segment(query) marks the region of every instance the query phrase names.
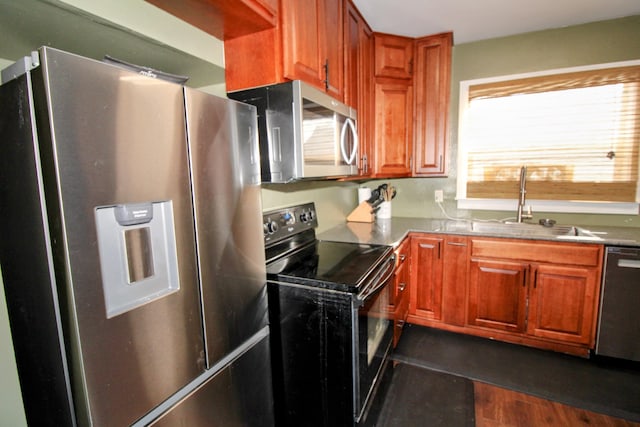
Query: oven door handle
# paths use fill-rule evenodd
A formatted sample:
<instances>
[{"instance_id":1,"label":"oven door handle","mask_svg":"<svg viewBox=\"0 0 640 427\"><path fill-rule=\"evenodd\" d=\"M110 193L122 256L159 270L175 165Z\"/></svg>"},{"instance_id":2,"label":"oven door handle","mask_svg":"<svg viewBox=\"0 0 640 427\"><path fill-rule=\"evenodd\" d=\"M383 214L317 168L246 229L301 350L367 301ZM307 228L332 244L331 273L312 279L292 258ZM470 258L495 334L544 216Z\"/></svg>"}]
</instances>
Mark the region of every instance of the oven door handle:
<instances>
[{"instance_id":1,"label":"oven door handle","mask_svg":"<svg viewBox=\"0 0 640 427\"><path fill-rule=\"evenodd\" d=\"M395 261L395 256L392 256L386 263L385 267L382 268L383 273L383 277L375 281L370 285L365 288L357 297L359 301L364 301L376 293L380 290L386 285L388 280L392 277L394 273Z\"/></svg>"}]
</instances>

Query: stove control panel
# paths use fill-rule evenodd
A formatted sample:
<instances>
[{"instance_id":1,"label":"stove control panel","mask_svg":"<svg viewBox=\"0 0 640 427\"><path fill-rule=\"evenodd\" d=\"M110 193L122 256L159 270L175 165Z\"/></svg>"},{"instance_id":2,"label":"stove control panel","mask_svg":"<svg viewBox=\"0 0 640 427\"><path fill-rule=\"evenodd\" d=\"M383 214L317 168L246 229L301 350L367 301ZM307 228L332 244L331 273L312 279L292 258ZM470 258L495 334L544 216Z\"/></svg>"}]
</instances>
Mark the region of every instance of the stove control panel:
<instances>
[{"instance_id":1,"label":"stove control panel","mask_svg":"<svg viewBox=\"0 0 640 427\"><path fill-rule=\"evenodd\" d=\"M265 243L268 244L279 241L308 229L317 227L317 217L314 202L300 205L272 210L263 213L263 230Z\"/></svg>"}]
</instances>

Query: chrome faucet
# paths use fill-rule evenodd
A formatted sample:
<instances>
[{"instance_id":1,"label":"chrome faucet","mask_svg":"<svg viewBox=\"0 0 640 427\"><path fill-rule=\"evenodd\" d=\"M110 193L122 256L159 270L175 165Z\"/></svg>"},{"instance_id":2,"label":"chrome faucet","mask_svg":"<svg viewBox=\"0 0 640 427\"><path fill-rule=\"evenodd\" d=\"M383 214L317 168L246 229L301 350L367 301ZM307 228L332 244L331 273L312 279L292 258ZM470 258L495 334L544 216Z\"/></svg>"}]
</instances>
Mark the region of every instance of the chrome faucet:
<instances>
[{"instance_id":1,"label":"chrome faucet","mask_svg":"<svg viewBox=\"0 0 640 427\"><path fill-rule=\"evenodd\" d=\"M533 215L532 214L531 206L528 206L527 213L522 213L525 206L526 194L526 181L527 167L522 165L520 172L519 194L519 198L517 210L517 222L522 223L524 219L532 219Z\"/></svg>"}]
</instances>

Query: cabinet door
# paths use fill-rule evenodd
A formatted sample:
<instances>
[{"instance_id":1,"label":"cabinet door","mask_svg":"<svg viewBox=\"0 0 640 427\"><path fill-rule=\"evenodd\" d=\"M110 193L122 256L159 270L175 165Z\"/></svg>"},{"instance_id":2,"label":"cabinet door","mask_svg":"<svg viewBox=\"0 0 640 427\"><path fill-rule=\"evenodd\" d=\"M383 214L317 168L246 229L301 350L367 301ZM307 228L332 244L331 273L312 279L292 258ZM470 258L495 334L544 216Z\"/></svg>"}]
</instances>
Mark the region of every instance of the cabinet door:
<instances>
[{"instance_id":1,"label":"cabinet door","mask_svg":"<svg viewBox=\"0 0 640 427\"><path fill-rule=\"evenodd\" d=\"M537 265L533 271L533 281L530 296L527 333L534 336L576 343L593 345L595 333L596 313L596 307L598 299L598 279L599 275L597 269L548 265Z\"/></svg>"},{"instance_id":2,"label":"cabinet door","mask_svg":"<svg viewBox=\"0 0 640 427\"><path fill-rule=\"evenodd\" d=\"M469 268L469 286L468 323L472 325L512 332L524 332L526 316L527 274L530 265L516 262L494 261L472 259Z\"/></svg>"},{"instance_id":3,"label":"cabinet door","mask_svg":"<svg viewBox=\"0 0 640 427\"><path fill-rule=\"evenodd\" d=\"M345 3L344 46L345 52L344 73L345 81L344 100L346 104L351 106L359 112L359 85L358 83L360 71L360 30L361 18L357 10L350 0Z\"/></svg>"},{"instance_id":4,"label":"cabinet door","mask_svg":"<svg viewBox=\"0 0 640 427\"><path fill-rule=\"evenodd\" d=\"M465 326L466 310L467 285L468 257L468 244L467 237L463 236L452 236L446 236L444 241L442 299L442 319L445 323L460 326Z\"/></svg>"},{"instance_id":5,"label":"cabinet door","mask_svg":"<svg viewBox=\"0 0 640 427\"><path fill-rule=\"evenodd\" d=\"M325 82L325 90L336 99L344 100L344 48L343 33L344 29L343 22L343 0L321 0L322 6L319 27L323 55L319 58L322 71L321 77Z\"/></svg>"},{"instance_id":6,"label":"cabinet door","mask_svg":"<svg viewBox=\"0 0 640 427\"><path fill-rule=\"evenodd\" d=\"M436 237L411 237L411 265L410 296L409 311L411 315L427 319L440 319L442 310L442 273L443 269L442 254L443 239Z\"/></svg>"},{"instance_id":7,"label":"cabinet door","mask_svg":"<svg viewBox=\"0 0 640 427\"><path fill-rule=\"evenodd\" d=\"M373 99L372 93L373 89L373 38L371 30L350 0L345 5L345 23L344 28L345 40L344 44L345 50L345 88L344 95L345 103L357 109L357 124L358 128L360 161L358 167L360 176L369 176L373 173L372 163L373 155L372 151Z\"/></svg>"},{"instance_id":8,"label":"cabinet door","mask_svg":"<svg viewBox=\"0 0 640 427\"><path fill-rule=\"evenodd\" d=\"M371 176L374 171L374 161L375 157L374 144L374 121L375 115L374 104L373 63L374 57L373 32L363 19L360 26L359 36L360 44L360 71L358 76L359 96L359 106L357 111L361 161L360 168L360 175L365 176Z\"/></svg>"},{"instance_id":9,"label":"cabinet door","mask_svg":"<svg viewBox=\"0 0 640 427\"><path fill-rule=\"evenodd\" d=\"M413 39L407 37L378 33L374 35L375 43L375 77L387 77L405 79L411 79L413 71Z\"/></svg>"},{"instance_id":10,"label":"cabinet door","mask_svg":"<svg viewBox=\"0 0 640 427\"><path fill-rule=\"evenodd\" d=\"M418 39L415 45L415 68L414 79L415 103L414 175L423 176L444 176L446 172L446 150L448 138L448 127L452 33L446 33Z\"/></svg>"},{"instance_id":11,"label":"cabinet door","mask_svg":"<svg viewBox=\"0 0 640 427\"><path fill-rule=\"evenodd\" d=\"M411 82L398 79L376 79L375 86L375 174L380 177L401 176L409 176L411 172L411 165L413 118L413 92Z\"/></svg>"},{"instance_id":12,"label":"cabinet door","mask_svg":"<svg viewBox=\"0 0 640 427\"><path fill-rule=\"evenodd\" d=\"M323 46L324 42L321 37L325 34L320 29L322 14L323 0L293 0L281 2L284 72L284 77L293 80L298 79L303 80L318 87L324 87L324 74L322 67L324 60Z\"/></svg>"},{"instance_id":13,"label":"cabinet door","mask_svg":"<svg viewBox=\"0 0 640 427\"><path fill-rule=\"evenodd\" d=\"M343 49L343 0L292 0L282 2L281 11L282 15L283 61L284 77L291 80L300 79L326 91L339 100L343 99L344 54Z\"/></svg>"}]
</instances>

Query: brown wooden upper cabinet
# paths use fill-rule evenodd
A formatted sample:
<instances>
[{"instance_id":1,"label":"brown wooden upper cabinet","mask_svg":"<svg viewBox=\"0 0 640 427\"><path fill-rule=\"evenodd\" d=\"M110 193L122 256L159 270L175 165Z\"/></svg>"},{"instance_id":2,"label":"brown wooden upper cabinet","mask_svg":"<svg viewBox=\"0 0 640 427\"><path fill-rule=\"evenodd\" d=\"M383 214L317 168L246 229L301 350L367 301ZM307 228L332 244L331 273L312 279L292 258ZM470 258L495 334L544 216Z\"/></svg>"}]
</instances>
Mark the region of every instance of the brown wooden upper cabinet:
<instances>
[{"instance_id":1,"label":"brown wooden upper cabinet","mask_svg":"<svg viewBox=\"0 0 640 427\"><path fill-rule=\"evenodd\" d=\"M359 170L359 177L368 177L372 175L374 158L373 147L373 130L372 125L374 120L373 91L373 76L374 42L372 30L351 1L345 2L344 29L345 68L344 79L345 83L344 98L345 103L357 109L359 143L360 147L359 152L360 158L358 166Z\"/></svg>"},{"instance_id":2,"label":"brown wooden upper cabinet","mask_svg":"<svg viewBox=\"0 0 640 427\"><path fill-rule=\"evenodd\" d=\"M225 41L226 84L229 91L299 79L326 91L338 100L343 100L344 88L344 50L343 27L344 0L282 0L280 4L278 25L274 28Z\"/></svg>"},{"instance_id":3,"label":"brown wooden upper cabinet","mask_svg":"<svg viewBox=\"0 0 640 427\"><path fill-rule=\"evenodd\" d=\"M375 38L375 77L387 77L403 79L411 79L413 74L414 39L410 38L388 34L376 33Z\"/></svg>"},{"instance_id":4,"label":"brown wooden upper cabinet","mask_svg":"<svg viewBox=\"0 0 640 427\"><path fill-rule=\"evenodd\" d=\"M145 0L162 9L221 40L226 40L269 29L276 26L278 14L278 0Z\"/></svg>"},{"instance_id":5,"label":"brown wooden upper cabinet","mask_svg":"<svg viewBox=\"0 0 640 427\"><path fill-rule=\"evenodd\" d=\"M450 100L452 33L444 33L415 40L414 66L415 70L413 78L415 103L414 151L413 176L445 176L447 172L446 151L448 146L449 130L449 110Z\"/></svg>"},{"instance_id":6,"label":"brown wooden upper cabinet","mask_svg":"<svg viewBox=\"0 0 640 427\"><path fill-rule=\"evenodd\" d=\"M374 65L375 84L374 97L375 123L373 127L374 163L374 175L381 178L386 177L402 177L411 176L413 141L413 85L412 81L413 47L413 38L380 33L374 33Z\"/></svg>"},{"instance_id":7,"label":"brown wooden upper cabinet","mask_svg":"<svg viewBox=\"0 0 640 427\"><path fill-rule=\"evenodd\" d=\"M413 138L413 87L410 80L376 77L375 82L375 107L374 142L375 149L374 172L376 177L405 177L411 175Z\"/></svg>"},{"instance_id":8,"label":"brown wooden upper cabinet","mask_svg":"<svg viewBox=\"0 0 640 427\"><path fill-rule=\"evenodd\" d=\"M450 84L452 33L446 33L415 39L393 35L375 33L375 115L376 119L374 137L375 152L376 156L374 173L376 177L441 176L446 175L446 148L448 144L448 119Z\"/></svg>"},{"instance_id":9,"label":"brown wooden upper cabinet","mask_svg":"<svg viewBox=\"0 0 640 427\"><path fill-rule=\"evenodd\" d=\"M421 176L442 176L446 175L452 33L445 33L416 39L389 34L373 33L351 0L280 0L277 26L265 30L225 40L226 83L228 91L232 91L299 79L324 90L357 110L360 149L359 178L379 178Z\"/></svg>"}]
</instances>

